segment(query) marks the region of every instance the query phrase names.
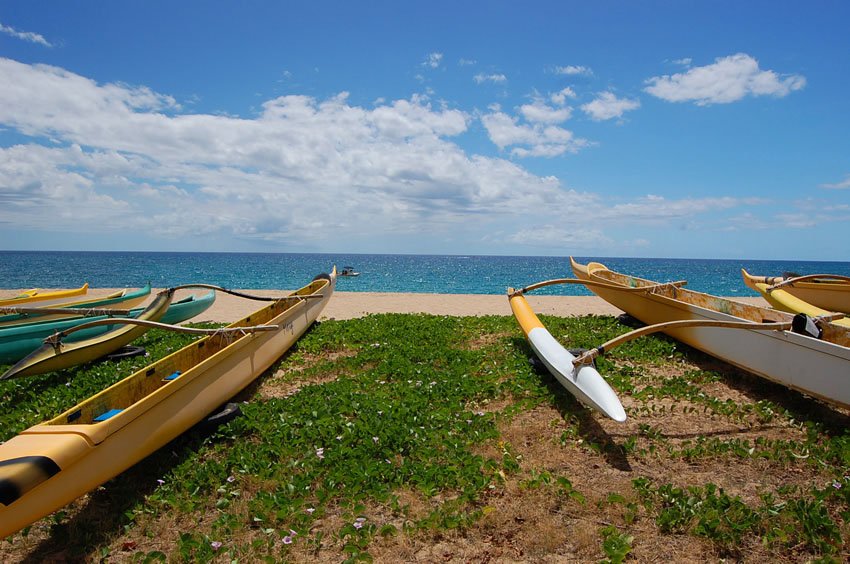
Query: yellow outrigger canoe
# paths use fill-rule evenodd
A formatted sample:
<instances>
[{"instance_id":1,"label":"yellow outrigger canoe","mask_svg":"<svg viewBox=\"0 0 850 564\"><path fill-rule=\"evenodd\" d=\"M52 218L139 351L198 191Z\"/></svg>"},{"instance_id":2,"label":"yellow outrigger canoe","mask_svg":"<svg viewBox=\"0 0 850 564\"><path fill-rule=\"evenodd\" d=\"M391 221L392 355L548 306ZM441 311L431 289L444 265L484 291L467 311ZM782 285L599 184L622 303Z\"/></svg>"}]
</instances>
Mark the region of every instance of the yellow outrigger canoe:
<instances>
[{"instance_id":1,"label":"yellow outrigger canoe","mask_svg":"<svg viewBox=\"0 0 850 564\"><path fill-rule=\"evenodd\" d=\"M127 469L187 430L246 387L283 355L317 318L329 300L335 288L336 268L329 274L319 275L308 285L274 301L250 315L187 346L125 378L53 419L25 430L0 446L0 538L4 538L60 508Z\"/></svg>"},{"instance_id":2,"label":"yellow outrigger canoe","mask_svg":"<svg viewBox=\"0 0 850 564\"><path fill-rule=\"evenodd\" d=\"M742 276L746 285L757 292L776 309L792 313L803 313L814 316L822 315L832 312L850 313L850 278L826 275L817 275L791 278L758 276L752 275L742 268ZM832 322L850 326L850 320L840 319Z\"/></svg>"},{"instance_id":3,"label":"yellow outrigger canoe","mask_svg":"<svg viewBox=\"0 0 850 564\"><path fill-rule=\"evenodd\" d=\"M13 297L0 299L0 306L12 306L67 298L81 295L85 295L88 289L88 282L79 288L64 290L55 290L45 291L38 289L32 289L26 290Z\"/></svg>"},{"instance_id":4,"label":"yellow outrigger canoe","mask_svg":"<svg viewBox=\"0 0 850 564\"><path fill-rule=\"evenodd\" d=\"M609 303L650 326L632 333L646 334L651 330L659 330L680 341L751 373L842 407L850 406L850 328L823 319L815 320L770 308L756 306L682 288L682 282L660 283L612 271L599 262L580 264L570 257L571 267L577 279L590 282L588 288ZM806 318L818 329L813 336Z\"/></svg>"},{"instance_id":5,"label":"yellow outrigger canoe","mask_svg":"<svg viewBox=\"0 0 850 564\"><path fill-rule=\"evenodd\" d=\"M86 299L69 301L61 300L52 300L49 305L38 303L20 306L6 306L0 305L0 328L4 328L48 321L71 319L75 316L84 317L91 314L82 310L88 309L111 310L131 309L143 303L151 295L151 286L149 282L143 287L133 290L126 288L98 298L87 297Z\"/></svg>"}]
</instances>

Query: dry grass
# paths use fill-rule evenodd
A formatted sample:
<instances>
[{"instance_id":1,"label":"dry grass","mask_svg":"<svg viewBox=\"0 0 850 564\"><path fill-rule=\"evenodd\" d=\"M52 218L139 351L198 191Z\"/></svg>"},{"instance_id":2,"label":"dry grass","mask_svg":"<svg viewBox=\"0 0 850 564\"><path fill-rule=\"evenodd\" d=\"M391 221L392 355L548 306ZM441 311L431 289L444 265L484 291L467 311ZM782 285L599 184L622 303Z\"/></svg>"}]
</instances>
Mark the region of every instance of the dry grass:
<instances>
[{"instance_id":1,"label":"dry grass","mask_svg":"<svg viewBox=\"0 0 850 564\"><path fill-rule=\"evenodd\" d=\"M505 473L502 483L486 491L469 509L481 511L480 517L462 528L442 529L413 526L453 496L449 491L430 498L412 489L395 490L395 509L389 503L366 501L361 512L370 522L393 526L395 534L375 535L368 549L375 562L531 562L535 563L594 562L604 559L602 529L612 525L634 536L629 559L636 562L700 562L730 559L751 562L795 562L810 559L812 554L791 549L778 553L749 537L734 555L722 553L709 541L694 535L662 533L640 502L631 483L637 477L680 486L712 483L748 503L757 504L761 492L792 486L806 488L831 478L811 464L720 454L691 458L670 455L700 438L803 441L807 438L801 426L781 418L766 422L753 415L726 418L697 403L667 397L643 398L621 395L631 417L621 425L581 408L568 397L498 418L499 439L476 445L475 453L497 461L508 451L518 463L518 471ZM814 412L825 421L839 425L850 421L846 412L789 393L745 376L698 354L659 365L629 362L642 373L637 389L706 369L722 371L725 377L701 385L702 392L718 401L743 405L764 399ZM209 531L217 510L214 505L193 513L172 512L139 516L127 531L102 538L95 544L107 548L109 562L131 561L140 552L160 551L171 555L181 531ZM322 539L320 545L300 541L287 550L286 559L295 562L340 562L348 556L337 533L350 520L350 507L330 505L311 525L309 537ZM343 350L327 355L304 355L295 366L275 372L253 391L257 400L289 397L307 385L320 385L345 376L344 371L305 375L304 368L353 356L355 351ZM4 562L68 561L60 540L51 535L50 518L33 526L28 535L0 543L0 559ZM76 501L64 511L69 522L84 518L110 519L104 512L116 507L101 490ZM228 511L247 514L250 493L263 490L268 485L248 479L241 486L246 492ZM551 484L533 484L542 473L567 478L578 495L571 496ZM507 396L472 405L471 409L503 414L513 401ZM472 350L490 347L507 338L507 334L473 337L465 346ZM249 528L237 539L242 547L265 537L260 528ZM138 466L128 472L125 481L146 475ZM618 494L625 502L610 503L612 494ZM242 560L252 561L257 555L249 553ZM625 509L631 502L633 515ZM92 553L85 560L98 560ZM224 553L216 561L227 561Z\"/></svg>"}]
</instances>

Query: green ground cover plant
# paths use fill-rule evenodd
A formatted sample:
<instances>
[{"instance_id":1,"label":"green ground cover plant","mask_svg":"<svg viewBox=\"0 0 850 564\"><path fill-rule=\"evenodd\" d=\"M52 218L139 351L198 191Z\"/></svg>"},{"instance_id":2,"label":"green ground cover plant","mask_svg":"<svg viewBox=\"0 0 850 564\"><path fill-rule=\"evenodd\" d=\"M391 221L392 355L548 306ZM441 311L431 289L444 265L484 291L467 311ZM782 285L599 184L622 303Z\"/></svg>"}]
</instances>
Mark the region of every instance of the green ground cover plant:
<instances>
[{"instance_id":1,"label":"green ground cover plant","mask_svg":"<svg viewBox=\"0 0 850 564\"><path fill-rule=\"evenodd\" d=\"M597 360L597 367L619 393L630 419L619 425L587 410L530 360L533 355L513 318L385 314L317 324L272 368L238 398L242 414L219 428L195 428L131 469L57 513L0 542L1 560L180 561L460 561L513 560L643 561L663 553L671 559L798 562L846 560L850 507L850 437L847 413L743 373L660 335L636 340ZM193 338L154 330L139 340L150 356L95 363L44 376L0 383L0 441L57 414L122 377L189 342ZM554 337L571 348L590 348L630 329L611 317L543 318Z\"/></svg>"}]
</instances>

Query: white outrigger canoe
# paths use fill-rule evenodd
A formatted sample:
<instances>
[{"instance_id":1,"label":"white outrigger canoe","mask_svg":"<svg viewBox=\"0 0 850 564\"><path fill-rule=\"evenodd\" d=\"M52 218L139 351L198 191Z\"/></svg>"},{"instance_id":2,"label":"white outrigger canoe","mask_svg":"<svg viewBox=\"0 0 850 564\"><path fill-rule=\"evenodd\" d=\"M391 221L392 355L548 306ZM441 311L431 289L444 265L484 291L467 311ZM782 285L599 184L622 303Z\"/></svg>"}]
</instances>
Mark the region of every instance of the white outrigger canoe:
<instances>
[{"instance_id":1,"label":"white outrigger canoe","mask_svg":"<svg viewBox=\"0 0 850 564\"><path fill-rule=\"evenodd\" d=\"M592 365L574 366L576 357L563 347L548 331L533 311L522 293L509 288L508 295L511 308L531 347L557 381L580 401L587 406L599 411L617 422L624 422L627 417L624 409L616 393Z\"/></svg>"}]
</instances>

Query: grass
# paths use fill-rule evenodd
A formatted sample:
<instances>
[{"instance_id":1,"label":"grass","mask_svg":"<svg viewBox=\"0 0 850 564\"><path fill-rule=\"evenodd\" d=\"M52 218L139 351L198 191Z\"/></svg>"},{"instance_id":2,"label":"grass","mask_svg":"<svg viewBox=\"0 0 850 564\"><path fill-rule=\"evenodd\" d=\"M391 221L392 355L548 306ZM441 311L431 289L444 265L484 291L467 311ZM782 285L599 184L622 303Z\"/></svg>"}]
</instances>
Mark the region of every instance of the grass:
<instances>
[{"instance_id":1,"label":"grass","mask_svg":"<svg viewBox=\"0 0 850 564\"><path fill-rule=\"evenodd\" d=\"M669 560L846 561L850 518L850 429L848 414L736 370L662 336L637 339L596 362L623 401L630 419L621 425L590 412L529 361L531 351L510 317L453 317L389 314L316 324L285 357L240 398L242 415L213 431L192 430L126 472L57 513L0 542L0 560L209 561L459 561L514 560L645 561L662 555ZM189 337L151 331L141 340L151 356L97 364L35 378L0 383L0 441L63 410L119 378L190 341ZM557 340L571 347L592 347L629 329L610 317L542 318Z\"/></svg>"}]
</instances>

